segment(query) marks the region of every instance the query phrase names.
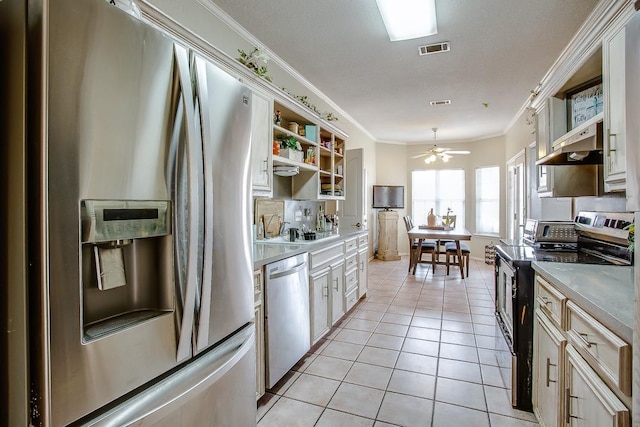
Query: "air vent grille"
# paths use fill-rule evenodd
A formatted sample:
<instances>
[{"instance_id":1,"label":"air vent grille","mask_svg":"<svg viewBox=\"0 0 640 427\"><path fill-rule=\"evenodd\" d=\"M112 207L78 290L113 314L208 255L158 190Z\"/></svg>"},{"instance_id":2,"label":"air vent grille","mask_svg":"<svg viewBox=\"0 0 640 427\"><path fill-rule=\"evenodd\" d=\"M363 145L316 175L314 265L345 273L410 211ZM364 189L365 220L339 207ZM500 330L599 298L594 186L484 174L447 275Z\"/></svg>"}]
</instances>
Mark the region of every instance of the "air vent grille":
<instances>
[{"instance_id":1,"label":"air vent grille","mask_svg":"<svg viewBox=\"0 0 640 427\"><path fill-rule=\"evenodd\" d=\"M436 100L434 101L430 101L430 105L433 106L449 105L451 104L451 100Z\"/></svg>"},{"instance_id":2,"label":"air vent grille","mask_svg":"<svg viewBox=\"0 0 640 427\"><path fill-rule=\"evenodd\" d=\"M428 45L419 46L419 52L420 56L428 55L430 54L446 52L450 51L450 42L443 42L439 43Z\"/></svg>"}]
</instances>

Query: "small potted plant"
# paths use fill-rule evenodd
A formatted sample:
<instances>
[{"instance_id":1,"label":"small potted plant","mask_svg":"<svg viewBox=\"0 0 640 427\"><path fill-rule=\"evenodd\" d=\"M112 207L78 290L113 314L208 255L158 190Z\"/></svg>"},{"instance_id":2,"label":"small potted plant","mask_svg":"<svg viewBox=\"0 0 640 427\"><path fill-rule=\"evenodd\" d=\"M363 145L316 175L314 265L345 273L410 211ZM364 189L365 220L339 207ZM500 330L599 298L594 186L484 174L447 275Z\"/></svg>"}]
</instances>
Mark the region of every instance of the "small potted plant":
<instances>
[{"instance_id":1,"label":"small potted plant","mask_svg":"<svg viewBox=\"0 0 640 427\"><path fill-rule=\"evenodd\" d=\"M281 135L276 138L280 143L280 157L288 158L299 162L303 162L304 155L302 151L302 147L299 141L294 137L286 135Z\"/></svg>"}]
</instances>

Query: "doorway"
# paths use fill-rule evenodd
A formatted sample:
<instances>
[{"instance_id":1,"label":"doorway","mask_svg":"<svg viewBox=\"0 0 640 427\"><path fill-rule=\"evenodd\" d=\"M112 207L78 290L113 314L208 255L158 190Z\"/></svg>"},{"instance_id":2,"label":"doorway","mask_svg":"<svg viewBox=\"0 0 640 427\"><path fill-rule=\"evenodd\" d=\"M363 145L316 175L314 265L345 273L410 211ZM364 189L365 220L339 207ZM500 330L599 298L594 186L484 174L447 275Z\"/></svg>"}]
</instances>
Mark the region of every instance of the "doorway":
<instances>
[{"instance_id":1,"label":"doorway","mask_svg":"<svg viewBox=\"0 0 640 427\"><path fill-rule=\"evenodd\" d=\"M525 169L526 151L523 149L507 162L507 239L521 239L523 235L524 225L526 214L526 178Z\"/></svg>"}]
</instances>

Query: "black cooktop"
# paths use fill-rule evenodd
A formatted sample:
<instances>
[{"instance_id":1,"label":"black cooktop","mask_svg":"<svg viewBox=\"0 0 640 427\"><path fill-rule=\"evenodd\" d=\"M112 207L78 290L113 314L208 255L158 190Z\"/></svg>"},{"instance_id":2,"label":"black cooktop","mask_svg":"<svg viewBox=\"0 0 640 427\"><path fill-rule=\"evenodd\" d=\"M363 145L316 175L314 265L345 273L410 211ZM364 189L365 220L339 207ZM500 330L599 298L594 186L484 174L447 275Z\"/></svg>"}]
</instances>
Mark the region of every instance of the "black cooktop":
<instances>
[{"instance_id":1,"label":"black cooktop","mask_svg":"<svg viewBox=\"0 0 640 427\"><path fill-rule=\"evenodd\" d=\"M523 243L522 245L515 246L503 244L496 246L496 253L506 260L515 264L529 263L532 261L542 261L568 263L597 264L602 265L610 265L614 263L602 258L591 254L576 250L553 250L536 248L532 246Z\"/></svg>"}]
</instances>

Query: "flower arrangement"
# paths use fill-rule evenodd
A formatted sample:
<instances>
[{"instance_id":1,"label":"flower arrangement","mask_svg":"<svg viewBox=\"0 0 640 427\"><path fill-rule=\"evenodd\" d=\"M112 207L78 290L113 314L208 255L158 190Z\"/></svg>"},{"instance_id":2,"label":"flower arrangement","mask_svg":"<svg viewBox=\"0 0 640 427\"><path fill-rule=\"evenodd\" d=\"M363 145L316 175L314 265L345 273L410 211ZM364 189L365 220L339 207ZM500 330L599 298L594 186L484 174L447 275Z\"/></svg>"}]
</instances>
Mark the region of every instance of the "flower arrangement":
<instances>
[{"instance_id":1,"label":"flower arrangement","mask_svg":"<svg viewBox=\"0 0 640 427\"><path fill-rule=\"evenodd\" d=\"M629 231L628 240L628 249L632 252L636 251L635 250L635 224L633 223L629 225L624 228Z\"/></svg>"},{"instance_id":2,"label":"flower arrangement","mask_svg":"<svg viewBox=\"0 0 640 427\"><path fill-rule=\"evenodd\" d=\"M266 65L260 65L260 62L264 62L266 64L268 62L269 58L267 54L258 48L254 48L254 50L247 54L243 49L238 49L238 53L240 54L240 58L235 58L241 63L250 69L254 71L255 74L264 79L272 83L271 77L267 75L267 69Z\"/></svg>"}]
</instances>

